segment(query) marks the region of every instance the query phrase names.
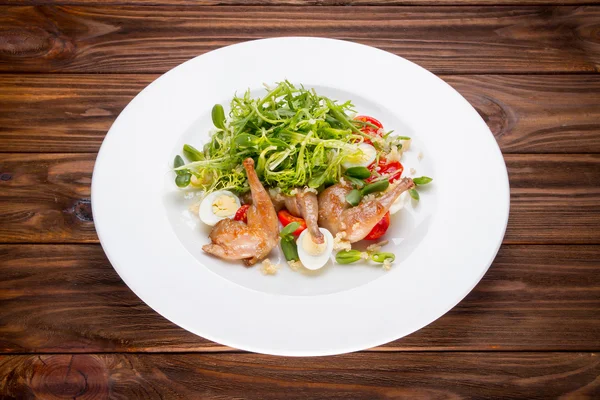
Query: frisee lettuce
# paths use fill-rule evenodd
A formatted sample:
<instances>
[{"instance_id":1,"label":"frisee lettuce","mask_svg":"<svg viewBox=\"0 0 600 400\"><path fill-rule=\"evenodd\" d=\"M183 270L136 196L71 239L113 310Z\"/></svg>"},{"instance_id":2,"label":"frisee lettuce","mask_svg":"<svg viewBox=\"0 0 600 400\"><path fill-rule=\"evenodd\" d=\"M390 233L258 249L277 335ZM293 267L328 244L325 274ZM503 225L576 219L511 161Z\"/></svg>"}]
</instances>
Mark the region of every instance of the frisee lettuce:
<instances>
[{"instance_id":1,"label":"frisee lettuce","mask_svg":"<svg viewBox=\"0 0 600 400\"><path fill-rule=\"evenodd\" d=\"M348 101L340 104L311 90L295 86L286 80L271 88L262 98L253 98L248 90L243 96L236 96L231 100L229 117L224 120L223 107L217 104L212 113L214 124L217 128L201 152L189 145L184 146L183 153L189 163L175 167L175 171L184 171L192 175L191 184L205 191L228 190L241 194L249 190L246 176L241 162L248 157L254 158L258 178L268 187L277 187L287 194L295 188L308 186L317 189L339 181L342 174L341 165L345 158L359 152L358 144L364 141L365 134L359 129L369 123L354 120L348 115L354 112L352 103ZM378 150L382 150L382 143L374 143Z\"/></svg>"}]
</instances>

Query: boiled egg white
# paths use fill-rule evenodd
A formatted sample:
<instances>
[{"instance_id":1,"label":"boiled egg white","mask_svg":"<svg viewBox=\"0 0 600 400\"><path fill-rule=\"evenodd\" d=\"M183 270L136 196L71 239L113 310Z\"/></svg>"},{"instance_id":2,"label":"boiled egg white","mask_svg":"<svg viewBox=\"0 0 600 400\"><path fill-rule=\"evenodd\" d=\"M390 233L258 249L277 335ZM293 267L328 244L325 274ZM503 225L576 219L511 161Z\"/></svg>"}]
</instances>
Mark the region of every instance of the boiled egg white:
<instances>
[{"instance_id":1,"label":"boiled egg white","mask_svg":"<svg viewBox=\"0 0 600 400\"><path fill-rule=\"evenodd\" d=\"M358 152L348 155L342 163L343 168L347 169L353 167L367 167L375 161L377 154L375 147L367 143L360 143L358 146Z\"/></svg>"},{"instance_id":2,"label":"boiled egg white","mask_svg":"<svg viewBox=\"0 0 600 400\"><path fill-rule=\"evenodd\" d=\"M222 190L213 192L207 195L202 201L199 208L199 216L202 221L209 226L213 226L221 220L234 217L241 205L238 197L229 191Z\"/></svg>"},{"instance_id":3,"label":"boiled egg white","mask_svg":"<svg viewBox=\"0 0 600 400\"><path fill-rule=\"evenodd\" d=\"M408 191L404 191L406 192L401 193L398 197L390 207L389 211L392 215L396 213L402 209L406 205L409 198L410 197Z\"/></svg>"},{"instance_id":4,"label":"boiled egg white","mask_svg":"<svg viewBox=\"0 0 600 400\"><path fill-rule=\"evenodd\" d=\"M317 270L323 267L327 262L329 260L333 250L333 244L334 240L332 234L327 229L319 228L319 229L324 235L324 244L317 244L313 242L312 237L306 228L299 236L296 243L297 243L298 255L301 262L307 269L313 270Z\"/></svg>"}]
</instances>

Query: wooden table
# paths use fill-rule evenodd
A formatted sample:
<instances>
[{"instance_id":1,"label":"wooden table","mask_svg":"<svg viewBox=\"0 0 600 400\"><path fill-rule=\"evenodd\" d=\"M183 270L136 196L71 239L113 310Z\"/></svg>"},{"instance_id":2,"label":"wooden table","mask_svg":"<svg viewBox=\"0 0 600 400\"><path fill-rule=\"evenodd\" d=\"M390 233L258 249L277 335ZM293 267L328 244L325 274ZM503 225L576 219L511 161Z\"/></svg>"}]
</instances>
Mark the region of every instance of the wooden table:
<instances>
[{"instance_id":1,"label":"wooden table","mask_svg":"<svg viewBox=\"0 0 600 400\"><path fill-rule=\"evenodd\" d=\"M600 398L600 273L600 6L597 1L563 0L556 6L537 0L470 0L455 7L459 0L287 0L285 4L264 0L178 0L176 6L163 0L109 0L99 7L91 0L0 0L0 345L0 398L257 398L509 398L545 398L565 395L571 398ZM90 182L96 154L108 128L126 104L160 74L186 60L216 48L246 40L287 34L332 37L371 45L408 58L441 76L471 102L491 128L504 154L511 184L511 213L504 243L490 270L468 297L442 318L410 336L365 352L325 358L284 358L245 353L216 344L180 329L150 309L127 288L107 261L96 236L90 204Z\"/></svg>"}]
</instances>

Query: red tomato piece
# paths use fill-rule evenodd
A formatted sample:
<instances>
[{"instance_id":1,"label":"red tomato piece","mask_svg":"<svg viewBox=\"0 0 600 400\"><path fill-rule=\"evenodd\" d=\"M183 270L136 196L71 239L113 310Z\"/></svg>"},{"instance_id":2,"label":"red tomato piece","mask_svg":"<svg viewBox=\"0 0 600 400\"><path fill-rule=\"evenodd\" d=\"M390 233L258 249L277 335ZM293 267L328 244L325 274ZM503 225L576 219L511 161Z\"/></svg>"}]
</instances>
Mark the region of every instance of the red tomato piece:
<instances>
[{"instance_id":1,"label":"red tomato piece","mask_svg":"<svg viewBox=\"0 0 600 400\"><path fill-rule=\"evenodd\" d=\"M360 115L362 116L357 116L353 119L355 120L365 122L367 122L377 127L377 129L374 128L370 126L366 126L361 130L366 133L371 133L379 135L379 130L383 128L383 124L382 126L381 122L374 118L369 116L364 116Z\"/></svg>"},{"instance_id":2,"label":"red tomato piece","mask_svg":"<svg viewBox=\"0 0 600 400\"><path fill-rule=\"evenodd\" d=\"M385 234L390 224L390 215L389 210L384 216L373 228L369 233L364 239L367 240L374 240L378 239Z\"/></svg>"},{"instance_id":3,"label":"red tomato piece","mask_svg":"<svg viewBox=\"0 0 600 400\"><path fill-rule=\"evenodd\" d=\"M247 223L247 211L250 206L250 205L245 204L247 205L242 205L237 211L233 219L238 221L242 221L246 223Z\"/></svg>"},{"instance_id":4,"label":"red tomato piece","mask_svg":"<svg viewBox=\"0 0 600 400\"><path fill-rule=\"evenodd\" d=\"M368 116L361 116L363 115L354 117L354 120L365 122L375 125L377 128L369 126L365 126L360 129L363 133L374 136L382 136L382 132L383 126L378 120L372 117ZM364 138L364 143L372 144L372 141L367 138Z\"/></svg>"},{"instance_id":5,"label":"red tomato piece","mask_svg":"<svg viewBox=\"0 0 600 400\"><path fill-rule=\"evenodd\" d=\"M307 228L305 220L301 218L293 216L289 211L283 209L278 212L278 218L284 227L293 222L297 222L301 225L293 233L294 235L298 235Z\"/></svg>"},{"instance_id":6,"label":"red tomato piece","mask_svg":"<svg viewBox=\"0 0 600 400\"><path fill-rule=\"evenodd\" d=\"M373 175L366 180L367 182L371 182L376 179L380 175L389 175L388 179L390 183L392 183L400 179L401 175L403 171L403 167L401 163L397 161L388 161L384 158L380 158L377 167L379 168L377 171L379 175ZM368 168L372 171L375 170L375 163Z\"/></svg>"}]
</instances>

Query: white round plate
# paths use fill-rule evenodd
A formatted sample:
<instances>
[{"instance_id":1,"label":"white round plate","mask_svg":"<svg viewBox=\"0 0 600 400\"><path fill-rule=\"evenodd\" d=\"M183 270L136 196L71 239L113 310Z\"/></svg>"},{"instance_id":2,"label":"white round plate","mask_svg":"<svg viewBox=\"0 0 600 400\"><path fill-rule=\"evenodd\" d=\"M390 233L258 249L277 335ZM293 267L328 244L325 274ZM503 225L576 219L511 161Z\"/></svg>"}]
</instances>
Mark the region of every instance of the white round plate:
<instances>
[{"instance_id":1,"label":"white round plate","mask_svg":"<svg viewBox=\"0 0 600 400\"><path fill-rule=\"evenodd\" d=\"M106 136L97 159L92 181L92 204L97 232L108 258L123 280L142 300L166 318L189 331L216 342L244 350L277 355L307 356L339 354L377 346L410 334L437 319L462 300L484 275L499 249L506 227L509 209L509 185L502 155L488 127L466 100L442 80L417 65L385 51L349 42L316 38L278 38L241 43L204 54L169 71L144 89L121 113ZM358 113L373 116L398 134L413 137L413 144L403 160L407 172L414 167L416 176L433 176L432 184L420 188L421 200L417 203L409 199L402 211L395 215L386 237L390 242L385 249L396 253L397 259L389 272L376 265L338 265L331 262L318 273L294 272L285 264L276 275L262 275L260 265L247 269L240 263L227 263L202 253L200 246L208 241L206 228L187 210L196 193L176 189L170 168L183 143L202 146L212 125L210 113L215 102L227 105L234 94L250 89L255 94L263 94L262 83L273 84L285 79L341 101L352 100ZM276 249L270 257L276 263L281 256Z\"/></svg>"}]
</instances>

